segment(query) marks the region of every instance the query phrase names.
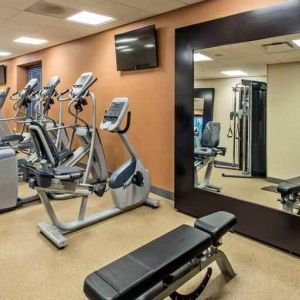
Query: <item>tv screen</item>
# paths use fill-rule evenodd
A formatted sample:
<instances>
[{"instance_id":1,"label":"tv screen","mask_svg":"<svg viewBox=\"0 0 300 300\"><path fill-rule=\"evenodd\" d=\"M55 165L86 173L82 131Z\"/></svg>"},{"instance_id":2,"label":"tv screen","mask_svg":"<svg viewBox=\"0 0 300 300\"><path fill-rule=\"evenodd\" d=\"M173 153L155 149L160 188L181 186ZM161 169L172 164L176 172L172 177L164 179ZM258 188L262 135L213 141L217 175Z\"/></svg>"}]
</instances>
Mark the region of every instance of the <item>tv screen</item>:
<instances>
[{"instance_id":1,"label":"tv screen","mask_svg":"<svg viewBox=\"0 0 300 300\"><path fill-rule=\"evenodd\" d=\"M135 70L156 67L158 66L157 46L156 31L155 26L151 25L146 27L129 32L121 34L115 36L115 42L117 65L117 70L120 71Z\"/></svg>"},{"instance_id":2,"label":"tv screen","mask_svg":"<svg viewBox=\"0 0 300 300\"><path fill-rule=\"evenodd\" d=\"M6 66L2 65L0 65L0 85L2 85L6 84Z\"/></svg>"}]
</instances>

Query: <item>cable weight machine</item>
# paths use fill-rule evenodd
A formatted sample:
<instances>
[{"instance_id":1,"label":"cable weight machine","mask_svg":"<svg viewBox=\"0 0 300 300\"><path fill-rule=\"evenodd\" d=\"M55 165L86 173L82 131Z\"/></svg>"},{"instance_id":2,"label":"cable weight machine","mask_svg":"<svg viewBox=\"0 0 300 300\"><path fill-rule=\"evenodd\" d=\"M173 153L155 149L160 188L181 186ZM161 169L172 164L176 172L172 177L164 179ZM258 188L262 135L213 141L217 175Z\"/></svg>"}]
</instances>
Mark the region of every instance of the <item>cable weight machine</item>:
<instances>
[{"instance_id":1,"label":"cable weight machine","mask_svg":"<svg viewBox=\"0 0 300 300\"><path fill-rule=\"evenodd\" d=\"M226 177L239 178L266 177L266 103L267 83L248 80L241 80L233 89L232 111L230 113L230 126L227 135L228 138L232 139L232 163L228 166L219 164L214 167L240 171L240 174L231 174L223 173L222 176Z\"/></svg>"}]
</instances>

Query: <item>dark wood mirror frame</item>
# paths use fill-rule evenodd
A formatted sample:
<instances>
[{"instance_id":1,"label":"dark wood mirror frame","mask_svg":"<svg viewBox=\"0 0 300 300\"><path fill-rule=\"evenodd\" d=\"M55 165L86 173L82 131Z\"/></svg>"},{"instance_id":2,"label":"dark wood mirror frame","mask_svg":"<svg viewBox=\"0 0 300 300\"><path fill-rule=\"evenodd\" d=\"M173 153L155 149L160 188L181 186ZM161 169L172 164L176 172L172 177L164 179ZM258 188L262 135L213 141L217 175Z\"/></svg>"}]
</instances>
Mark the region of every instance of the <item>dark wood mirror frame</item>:
<instances>
[{"instance_id":1,"label":"dark wood mirror frame","mask_svg":"<svg viewBox=\"0 0 300 300\"><path fill-rule=\"evenodd\" d=\"M291 0L281 4L277 4L264 8L177 29L175 33L176 52L175 61L176 65L175 74L175 90L176 96L175 121L175 208L184 213L197 217L220 210L225 210L233 213L237 216L238 224L234 230L239 233L295 254L300 255L300 217L282 212L282 211L220 194L194 188L193 158L194 154L193 143L193 109L194 75L193 50L201 49L256 40L277 36L300 33L300 0Z\"/></svg>"}]
</instances>

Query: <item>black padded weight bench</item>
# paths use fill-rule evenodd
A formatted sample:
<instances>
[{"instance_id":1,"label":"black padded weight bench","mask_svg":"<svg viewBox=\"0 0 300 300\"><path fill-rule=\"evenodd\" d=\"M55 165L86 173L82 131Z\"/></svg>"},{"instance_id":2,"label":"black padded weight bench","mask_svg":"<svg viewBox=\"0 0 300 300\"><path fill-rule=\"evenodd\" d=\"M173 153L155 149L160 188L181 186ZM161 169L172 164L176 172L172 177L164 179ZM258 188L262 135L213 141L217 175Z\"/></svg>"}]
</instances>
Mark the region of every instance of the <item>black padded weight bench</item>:
<instances>
[{"instance_id":1,"label":"black padded weight bench","mask_svg":"<svg viewBox=\"0 0 300 300\"><path fill-rule=\"evenodd\" d=\"M196 289L191 293L187 295L182 295L175 291L189 280L211 264L216 261L221 271L228 279L232 279L236 275L232 267L225 254L218 248L221 244L221 238L225 234L236 224L236 219L234 215L226 212L220 211L196 220L194 227L187 225L182 225L145 245L98 270L89 275L84 282L84 294L91 300L139 299L137 300L154 299L164 299L169 296L174 300L190 300L197 299L206 286L212 273L212 269L208 267L205 277Z\"/></svg>"},{"instance_id":2,"label":"black padded weight bench","mask_svg":"<svg viewBox=\"0 0 300 300\"><path fill-rule=\"evenodd\" d=\"M281 195L280 203L281 202L282 203L284 211L290 213L294 213L295 208L297 210L297 214L300 215L300 203L299 199L300 193L300 184L296 182L289 181L285 181L283 182L282 182L278 185L277 190Z\"/></svg>"}]
</instances>

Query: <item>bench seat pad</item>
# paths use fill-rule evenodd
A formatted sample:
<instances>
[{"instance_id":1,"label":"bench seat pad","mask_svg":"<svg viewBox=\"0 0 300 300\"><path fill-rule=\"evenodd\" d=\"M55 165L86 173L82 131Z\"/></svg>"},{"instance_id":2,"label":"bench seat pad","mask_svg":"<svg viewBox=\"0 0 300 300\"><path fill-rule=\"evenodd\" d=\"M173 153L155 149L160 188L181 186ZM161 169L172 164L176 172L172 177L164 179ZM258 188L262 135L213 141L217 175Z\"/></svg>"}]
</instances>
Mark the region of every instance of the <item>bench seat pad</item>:
<instances>
[{"instance_id":1,"label":"bench seat pad","mask_svg":"<svg viewBox=\"0 0 300 300\"><path fill-rule=\"evenodd\" d=\"M219 211L209 215L199 218L195 221L195 227L210 234L212 238L214 243L217 243L219 239L231 229L237 222L236 218L233 214L223 211Z\"/></svg>"},{"instance_id":2,"label":"bench seat pad","mask_svg":"<svg viewBox=\"0 0 300 300\"><path fill-rule=\"evenodd\" d=\"M212 243L210 235L202 231L187 225L183 225L158 238L91 274L86 278L84 286L84 292L90 300L127 299L134 299L149 290L149 288L162 280L193 258L208 248Z\"/></svg>"},{"instance_id":3,"label":"bench seat pad","mask_svg":"<svg viewBox=\"0 0 300 300\"><path fill-rule=\"evenodd\" d=\"M298 183L289 182L287 181L288 182L283 182L278 185L277 190L280 193L284 195L294 194L296 193L300 193L300 184Z\"/></svg>"}]
</instances>

